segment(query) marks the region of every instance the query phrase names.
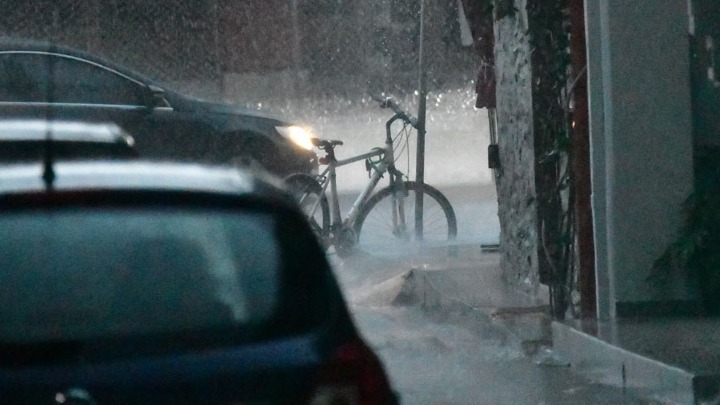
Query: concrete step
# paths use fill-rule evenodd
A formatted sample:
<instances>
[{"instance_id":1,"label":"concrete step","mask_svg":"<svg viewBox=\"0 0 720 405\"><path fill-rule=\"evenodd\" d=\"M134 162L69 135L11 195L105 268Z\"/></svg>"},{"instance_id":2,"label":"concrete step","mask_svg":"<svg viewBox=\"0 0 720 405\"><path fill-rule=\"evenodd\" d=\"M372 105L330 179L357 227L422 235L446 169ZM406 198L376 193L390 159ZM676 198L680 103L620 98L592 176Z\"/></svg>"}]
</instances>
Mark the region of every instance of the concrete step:
<instances>
[{"instance_id":1,"label":"concrete step","mask_svg":"<svg viewBox=\"0 0 720 405\"><path fill-rule=\"evenodd\" d=\"M659 319L655 320L622 320L609 322L579 321L553 322L552 327L553 349L556 355L569 362L572 370L598 382L623 388L636 395L657 400L664 403L691 404L720 404L720 319Z\"/></svg>"},{"instance_id":2,"label":"concrete step","mask_svg":"<svg viewBox=\"0 0 720 405\"><path fill-rule=\"evenodd\" d=\"M366 296L357 298L356 303L373 306L400 305L419 305L429 317L440 321L456 323L472 329L482 336L502 339L520 349L527 355L534 355L540 348L551 344L549 309L546 303L512 290L501 278L498 266L498 254L479 252L471 261L444 263L440 261L422 261L422 265L415 265L405 272L383 281L368 291ZM468 253L461 251L460 257L468 258ZM456 256L456 252L451 251L451 256Z\"/></svg>"}]
</instances>

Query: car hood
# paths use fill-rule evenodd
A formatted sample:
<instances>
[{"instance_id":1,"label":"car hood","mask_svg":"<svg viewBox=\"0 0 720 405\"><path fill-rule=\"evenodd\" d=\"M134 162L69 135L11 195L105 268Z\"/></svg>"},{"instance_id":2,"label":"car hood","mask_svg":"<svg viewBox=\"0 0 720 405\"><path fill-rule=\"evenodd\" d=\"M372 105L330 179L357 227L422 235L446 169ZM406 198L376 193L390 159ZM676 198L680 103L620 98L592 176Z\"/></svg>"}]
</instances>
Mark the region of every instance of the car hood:
<instances>
[{"instance_id":1,"label":"car hood","mask_svg":"<svg viewBox=\"0 0 720 405\"><path fill-rule=\"evenodd\" d=\"M172 106L179 110L208 113L248 117L254 117L260 119L271 121L273 125L289 125L288 121L284 120L277 116L270 113L249 108L235 105L193 99L186 97L174 92L167 92L166 97Z\"/></svg>"}]
</instances>

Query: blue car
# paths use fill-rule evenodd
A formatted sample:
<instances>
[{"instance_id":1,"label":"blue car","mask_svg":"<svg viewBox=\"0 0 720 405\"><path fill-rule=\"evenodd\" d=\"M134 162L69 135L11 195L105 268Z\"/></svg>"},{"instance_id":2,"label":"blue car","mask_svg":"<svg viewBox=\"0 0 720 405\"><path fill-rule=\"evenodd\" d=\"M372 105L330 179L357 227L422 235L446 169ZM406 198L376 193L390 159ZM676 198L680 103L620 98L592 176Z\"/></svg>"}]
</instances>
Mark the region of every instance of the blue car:
<instances>
[{"instance_id":1,"label":"blue car","mask_svg":"<svg viewBox=\"0 0 720 405\"><path fill-rule=\"evenodd\" d=\"M388 404L397 402L382 365L358 333L321 247L291 197L275 185L273 176L265 180L234 169L187 164L126 160L107 162L53 162L5 165L0 171L0 403L115 404L286 404Z\"/></svg>"},{"instance_id":2,"label":"blue car","mask_svg":"<svg viewBox=\"0 0 720 405\"><path fill-rule=\"evenodd\" d=\"M135 138L137 152L142 156L154 159L192 161L219 164L231 163L259 168L282 177L292 173L312 173L317 170L317 157L310 142L311 134L305 127L246 108L203 101L187 97L167 88L140 74L93 55L56 44L26 40L0 39L0 119L41 119L89 122L115 123Z\"/></svg>"}]
</instances>

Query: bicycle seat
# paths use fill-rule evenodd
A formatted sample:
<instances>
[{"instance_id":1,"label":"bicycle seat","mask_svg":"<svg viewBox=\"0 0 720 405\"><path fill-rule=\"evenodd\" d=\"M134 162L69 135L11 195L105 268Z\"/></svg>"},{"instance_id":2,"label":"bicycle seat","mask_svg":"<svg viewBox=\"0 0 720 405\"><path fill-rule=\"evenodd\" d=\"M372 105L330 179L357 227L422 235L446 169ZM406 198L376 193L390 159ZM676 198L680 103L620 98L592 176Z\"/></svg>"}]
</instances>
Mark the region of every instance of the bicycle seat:
<instances>
[{"instance_id":1,"label":"bicycle seat","mask_svg":"<svg viewBox=\"0 0 720 405\"><path fill-rule=\"evenodd\" d=\"M316 138L312 138L312 143L317 147L322 149L329 148L327 147L332 148L337 145L343 145L343 142L339 140L329 140Z\"/></svg>"}]
</instances>

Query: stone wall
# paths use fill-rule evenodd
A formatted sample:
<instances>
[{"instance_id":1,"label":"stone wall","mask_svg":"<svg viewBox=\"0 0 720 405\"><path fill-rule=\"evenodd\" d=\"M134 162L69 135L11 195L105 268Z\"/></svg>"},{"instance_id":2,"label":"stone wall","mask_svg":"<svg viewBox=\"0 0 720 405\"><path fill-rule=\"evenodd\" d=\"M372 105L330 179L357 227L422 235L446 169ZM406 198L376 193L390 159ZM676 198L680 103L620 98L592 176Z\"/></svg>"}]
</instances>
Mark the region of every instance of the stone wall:
<instances>
[{"instance_id":1,"label":"stone wall","mask_svg":"<svg viewBox=\"0 0 720 405\"><path fill-rule=\"evenodd\" d=\"M515 5L516 11L495 22L495 69L497 80L497 91L498 142L500 153L500 168L495 172L498 198L498 213L501 229L500 239L502 250L501 266L505 280L527 293L535 294L538 289L538 250L537 215L535 181L535 157L534 150L531 69L529 39L527 35L528 24L525 0L518 0Z\"/></svg>"}]
</instances>

